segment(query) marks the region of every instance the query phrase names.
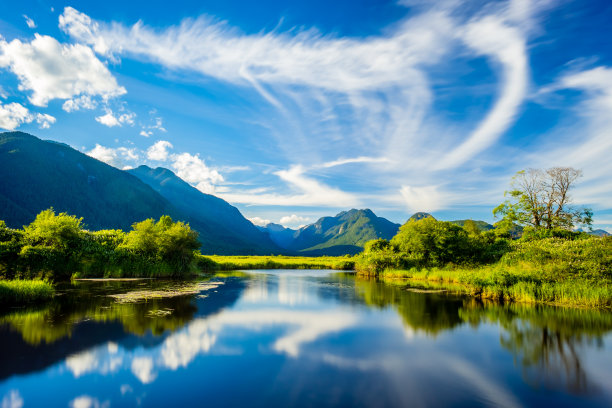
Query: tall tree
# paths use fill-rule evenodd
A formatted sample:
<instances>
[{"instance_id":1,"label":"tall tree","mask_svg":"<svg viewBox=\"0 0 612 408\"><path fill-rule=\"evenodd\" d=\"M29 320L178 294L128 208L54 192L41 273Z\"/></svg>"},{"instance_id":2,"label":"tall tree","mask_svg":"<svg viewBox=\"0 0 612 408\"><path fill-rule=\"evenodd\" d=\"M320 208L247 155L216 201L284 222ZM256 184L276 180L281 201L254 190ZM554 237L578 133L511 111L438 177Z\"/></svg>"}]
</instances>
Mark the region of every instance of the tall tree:
<instances>
[{"instance_id":1,"label":"tall tree","mask_svg":"<svg viewBox=\"0 0 612 408\"><path fill-rule=\"evenodd\" d=\"M569 167L556 167L547 169L531 169L519 171L513 178L511 183L512 189L504 194L511 197L493 210L495 216L509 222L532 226L537 229L549 229L558 228L571 229L577 224L590 226L592 222L592 211L587 208L579 208L573 207L570 192L578 178L582 176L582 171Z\"/></svg>"}]
</instances>

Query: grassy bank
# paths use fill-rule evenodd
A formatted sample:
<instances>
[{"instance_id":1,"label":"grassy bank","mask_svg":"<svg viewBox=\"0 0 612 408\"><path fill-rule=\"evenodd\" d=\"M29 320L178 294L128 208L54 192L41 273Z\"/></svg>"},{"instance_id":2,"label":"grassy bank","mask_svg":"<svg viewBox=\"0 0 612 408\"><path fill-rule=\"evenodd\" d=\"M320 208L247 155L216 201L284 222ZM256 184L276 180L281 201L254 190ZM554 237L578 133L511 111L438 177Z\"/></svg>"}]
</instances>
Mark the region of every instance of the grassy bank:
<instances>
[{"instance_id":1,"label":"grassy bank","mask_svg":"<svg viewBox=\"0 0 612 408\"><path fill-rule=\"evenodd\" d=\"M40 280L12 280L8 281L0 280L0 305L19 305L44 302L51 299L54 294L54 289L51 284Z\"/></svg>"},{"instance_id":2,"label":"grassy bank","mask_svg":"<svg viewBox=\"0 0 612 408\"><path fill-rule=\"evenodd\" d=\"M471 235L432 219L409 223L391 242L383 241L366 244L366 251L356 259L356 268L359 275L378 278L385 281L407 279L411 285L431 288L446 289L452 292L466 293L485 299L492 299L516 302L552 304L579 307L612 309L612 237L599 238L569 231L558 231L559 236L525 237L517 241L489 234Z\"/></svg>"},{"instance_id":3,"label":"grassy bank","mask_svg":"<svg viewBox=\"0 0 612 408\"><path fill-rule=\"evenodd\" d=\"M354 262L352 258L348 256L340 257L309 257L287 256L214 256L198 256L199 260L199 266L204 269L210 271L220 270L224 271L242 269L321 269L354 270Z\"/></svg>"},{"instance_id":4,"label":"grassy bank","mask_svg":"<svg viewBox=\"0 0 612 408\"><path fill-rule=\"evenodd\" d=\"M435 268L416 270L388 270L379 274L379 278L385 281L402 279L418 285L424 284L429 288L445 289L457 293L465 293L481 298L527 303L542 303L575 307L612 308L612 282L608 281L597 282L592 280L576 278L572 279L554 280L545 278L539 271L522 268L511 268L497 265L474 268Z\"/></svg>"}]
</instances>

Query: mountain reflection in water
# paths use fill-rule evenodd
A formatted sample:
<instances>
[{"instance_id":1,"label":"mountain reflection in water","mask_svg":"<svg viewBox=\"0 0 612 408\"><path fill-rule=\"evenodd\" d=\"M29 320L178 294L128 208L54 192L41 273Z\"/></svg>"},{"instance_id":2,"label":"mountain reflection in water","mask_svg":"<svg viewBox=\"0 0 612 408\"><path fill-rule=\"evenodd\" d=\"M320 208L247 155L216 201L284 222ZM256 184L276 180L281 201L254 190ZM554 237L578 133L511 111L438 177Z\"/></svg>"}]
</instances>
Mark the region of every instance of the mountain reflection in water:
<instances>
[{"instance_id":1,"label":"mountain reflection in water","mask_svg":"<svg viewBox=\"0 0 612 408\"><path fill-rule=\"evenodd\" d=\"M2 403L22 400L25 405L137 405L202 404L230 406L267 406L271 405L320 406L486 405L517 406L541 404L607 406L612 402L612 388L608 381L612 374L612 312L478 302L470 298L437 293L418 293L407 291L404 285L358 279L352 274L323 271L277 271L231 272L213 277L224 284L201 294L119 303L109 294L165 288L177 283L156 281L118 282L80 282L61 289L62 294L46 307L29 310L14 309L0 314L0 396Z\"/></svg>"}]
</instances>

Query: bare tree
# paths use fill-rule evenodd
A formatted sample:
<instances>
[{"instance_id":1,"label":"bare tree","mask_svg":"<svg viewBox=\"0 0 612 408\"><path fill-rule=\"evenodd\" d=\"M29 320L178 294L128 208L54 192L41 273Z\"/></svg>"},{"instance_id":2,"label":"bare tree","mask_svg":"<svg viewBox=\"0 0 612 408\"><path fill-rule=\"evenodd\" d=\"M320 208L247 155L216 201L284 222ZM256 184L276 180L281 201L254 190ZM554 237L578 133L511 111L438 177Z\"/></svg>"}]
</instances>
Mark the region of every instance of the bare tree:
<instances>
[{"instance_id":1,"label":"bare tree","mask_svg":"<svg viewBox=\"0 0 612 408\"><path fill-rule=\"evenodd\" d=\"M582 176L582 171L569 167L555 167L544 170L540 169L531 169L520 171L513 177L511 185L513 189L505 193L513 200L507 200L494 210L494 216L502 215L504 220L515 222L522 225L530 225L537 229L541 228L548 229L559 228L570 229L576 224L584 224L590 226L592 213L590 209L578 209L573 207L570 191L578 178Z\"/></svg>"}]
</instances>

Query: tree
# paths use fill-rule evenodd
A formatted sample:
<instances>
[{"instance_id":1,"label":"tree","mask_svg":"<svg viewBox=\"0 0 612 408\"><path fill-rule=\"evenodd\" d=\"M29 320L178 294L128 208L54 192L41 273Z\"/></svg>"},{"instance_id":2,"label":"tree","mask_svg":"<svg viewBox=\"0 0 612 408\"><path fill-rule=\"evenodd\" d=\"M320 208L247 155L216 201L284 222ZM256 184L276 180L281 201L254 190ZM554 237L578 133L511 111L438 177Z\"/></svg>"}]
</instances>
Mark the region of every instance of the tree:
<instances>
[{"instance_id":1,"label":"tree","mask_svg":"<svg viewBox=\"0 0 612 408\"><path fill-rule=\"evenodd\" d=\"M65 213L55 214L53 207L39 213L33 222L24 227L24 238L27 243L34 246L45 247L68 252L76 251L80 243L82 235L82 219Z\"/></svg>"},{"instance_id":2,"label":"tree","mask_svg":"<svg viewBox=\"0 0 612 408\"><path fill-rule=\"evenodd\" d=\"M574 208L570 192L578 178L582 176L582 171L569 167L555 167L544 170L540 169L530 169L517 172L511 183L512 190L506 191L505 196L509 195L510 199L501 204L493 210L494 217L501 217L504 222L533 227L537 230L542 229L550 230L556 228L571 229L577 224L582 224L590 227L592 220L592 211L587 208Z\"/></svg>"},{"instance_id":3,"label":"tree","mask_svg":"<svg viewBox=\"0 0 612 408\"><path fill-rule=\"evenodd\" d=\"M391 243L408 262L420 266L430 265L435 266L442 266L450 262L459 264L464 262L470 255L470 244L467 231L461 227L450 222L438 221L431 216L417 221L411 219L400 227L399 232L392 238Z\"/></svg>"}]
</instances>

